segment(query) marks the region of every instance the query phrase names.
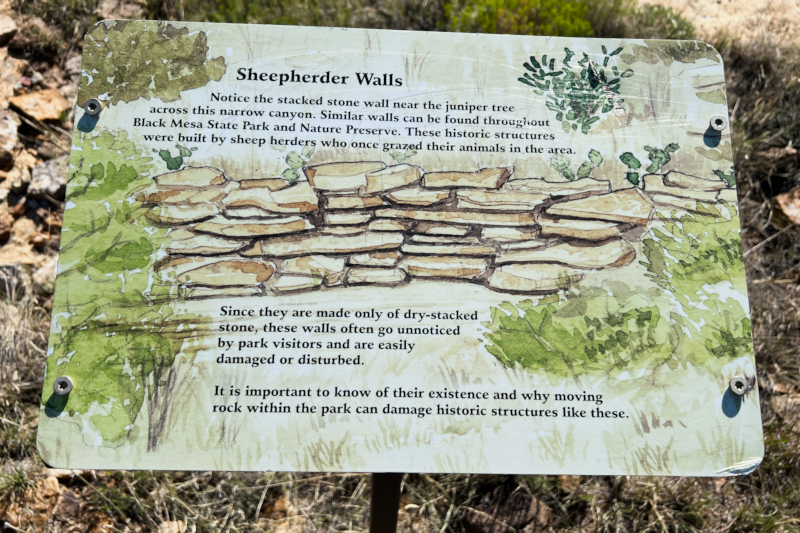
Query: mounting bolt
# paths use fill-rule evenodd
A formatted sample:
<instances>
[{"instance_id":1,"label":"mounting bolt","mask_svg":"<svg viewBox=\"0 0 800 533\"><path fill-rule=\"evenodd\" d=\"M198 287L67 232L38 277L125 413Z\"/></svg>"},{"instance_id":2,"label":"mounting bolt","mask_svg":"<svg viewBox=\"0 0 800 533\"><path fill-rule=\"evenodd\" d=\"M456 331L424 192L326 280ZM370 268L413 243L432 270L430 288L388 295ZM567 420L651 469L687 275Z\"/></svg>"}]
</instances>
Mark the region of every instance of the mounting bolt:
<instances>
[{"instance_id":1,"label":"mounting bolt","mask_svg":"<svg viewBox=\"0 0 800 533\"><path fill-rule=\"evenodd\" d=\"M743 377L739 376L735 376L730 380L729 385L732 392L740 396L744 395L748 389L748 384L747 380Z\"/></svg>"},{"instance_id":2,"label":"mounting bolt","mask_svg":"<svg viewBox=\"0 0 800 533\"><path fill-rule=\"evenodd\" d=\"M710 118L709 124L712 129L720 132L724 130L728 127L728 121L726 117L721 115L717 115Z\"/></svg>"},{"instance_id":3,"label":"mounting bolt","mask_svg":"<svg viewBox=\"0 0 800 533\"><path fill-rule=\"evenodd\" d=\"M53 386L53 390L55 394L61 396L65 396L69 394L73 388L73 382L70 377L65 376L61 376L55 380Z\"/></svg>"},{"instance_id":4,"label":"mounting bolt","mask_svg":"<svg viewBox=\"0 0 800 533\"><path fill-rule=\"evenodd\" d=\"M86 114L90 116L95 116L99 114L102 110L102 104L99 100L95 99L90 99L85 102L83 107Z\"/></svg>"}]
</instances>

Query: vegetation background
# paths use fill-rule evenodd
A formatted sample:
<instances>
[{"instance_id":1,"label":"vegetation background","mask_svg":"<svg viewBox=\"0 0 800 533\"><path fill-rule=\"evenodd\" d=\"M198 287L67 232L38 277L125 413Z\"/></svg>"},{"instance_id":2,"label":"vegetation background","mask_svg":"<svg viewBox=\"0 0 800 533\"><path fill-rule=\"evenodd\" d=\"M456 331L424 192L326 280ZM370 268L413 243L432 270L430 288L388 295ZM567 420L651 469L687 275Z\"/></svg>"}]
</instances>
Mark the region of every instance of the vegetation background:
<instances>
[{"instance_id":1,"label":"vegetation background","mask_svg":"<svg viewBox=\"0 0 800 533\"><path fill-rule=\"evenodd\" d=\"M711 42L725 56L734 140L734 154L765 430L766 456L763 465L748 477L726 479L550 476L406 475L400 505L400 529L421 532L506 533L520 528L526 531L800 531L800 362L796 340L800 337L800 230L776 205L773 197L800 184L800 160L794 146L800 136L800 53L775 7L747 10L738 0L698 1L691 4L671 0L671 7L616 0L87 0L0 0L0 17L10 17L18 29L10 42L2 42L0 85L11 82L11 94L23 94L70 70L70 61L80 54L84 32L101 18L153 18L223 22L289 24L540 35L683 39L698 37ZM10 189L0 205L0 527L10 531L155 531L162 533L189 531L271 531L291 533L306 531L365 531L368 523L369 476L348 474L211 473L61 471L45 468L34 448L52 294L52 279L43 278L3 251L23 247L52 258L58 247L61 202L56 198L30 203L23 189ZM67 152L70 144L71 115L48 121L21 114L16 150L47 162ZM507 502L523 502L525 520L511 517ZM715 4L720 24L709 24L701 7ZM37 228L21 240L21 220ZM0 187L13 178L12 171L0 173ZM14 222L10 232L2 232L3 216ZM482 515L501 518L504 524L481 519Z\"/></svg>"}]
</instances>

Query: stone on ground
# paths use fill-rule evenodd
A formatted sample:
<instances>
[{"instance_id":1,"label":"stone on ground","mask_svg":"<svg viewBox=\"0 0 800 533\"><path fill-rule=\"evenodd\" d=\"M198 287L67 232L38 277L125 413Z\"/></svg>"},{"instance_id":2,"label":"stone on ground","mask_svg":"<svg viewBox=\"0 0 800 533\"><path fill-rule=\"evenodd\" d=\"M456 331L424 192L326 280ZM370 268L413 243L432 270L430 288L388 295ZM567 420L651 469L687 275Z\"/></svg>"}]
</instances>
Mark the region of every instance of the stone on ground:
<instances>
[{"instance_id":1,"label":"stone on ground","mask_svg":"<svg viewBox=\"0 0 800 533\"><path fill-rule=\"evenodd\" d=\"M32 118L42 121L59 121L63 119L70 109L71 105L61 94L57 89L47 89L9 98L9 104L13 107Z\"/></svg>"}]
</instances>

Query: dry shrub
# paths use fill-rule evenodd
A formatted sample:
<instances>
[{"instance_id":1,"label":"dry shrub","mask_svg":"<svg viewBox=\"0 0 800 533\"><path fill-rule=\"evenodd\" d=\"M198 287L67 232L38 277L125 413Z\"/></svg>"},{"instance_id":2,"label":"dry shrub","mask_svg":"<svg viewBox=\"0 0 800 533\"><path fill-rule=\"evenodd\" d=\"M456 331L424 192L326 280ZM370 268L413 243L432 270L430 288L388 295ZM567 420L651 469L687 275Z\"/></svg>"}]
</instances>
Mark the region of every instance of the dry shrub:
<instances>
[{"instance_id":1,"label":"dry shrub","mask_svg":"<svg viewBox=\"0 0 800 533\"><path fill-rule=\"evenodd\" d=\"M49 314L44 308L27 273L20 267L2 267L0 271L0 382L17 394L34 391L38 394L41 387L47 343Z\"/></svg>"}]
</instances>

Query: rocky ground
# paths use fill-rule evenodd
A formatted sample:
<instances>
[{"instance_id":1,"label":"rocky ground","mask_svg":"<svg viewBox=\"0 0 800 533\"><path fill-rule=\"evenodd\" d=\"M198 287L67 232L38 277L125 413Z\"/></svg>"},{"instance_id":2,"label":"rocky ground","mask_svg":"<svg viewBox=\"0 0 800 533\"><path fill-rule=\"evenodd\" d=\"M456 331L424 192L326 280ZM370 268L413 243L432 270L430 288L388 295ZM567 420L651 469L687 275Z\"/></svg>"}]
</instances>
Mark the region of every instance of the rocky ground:
<instances>
[{"instance_id":1,"label":"rocky ground","mask_svg":"<svg viewBox=\"0 0 800 533\"><path fill-rule=\"evenodd\" d=\"M0 12L0 156L0 269L22 269L45 293L52 292L55 274L55 258L58 248L67 175L67 163L75 101L80 73L80 56L78 50L48 60L32 57L30 51L35 32L48 30L42 21L19 21L6 5Z\"/></svg>"}]
</instances>

